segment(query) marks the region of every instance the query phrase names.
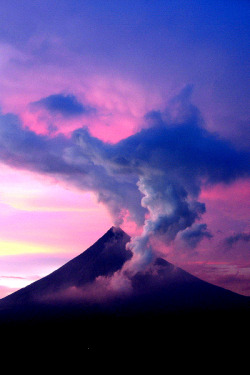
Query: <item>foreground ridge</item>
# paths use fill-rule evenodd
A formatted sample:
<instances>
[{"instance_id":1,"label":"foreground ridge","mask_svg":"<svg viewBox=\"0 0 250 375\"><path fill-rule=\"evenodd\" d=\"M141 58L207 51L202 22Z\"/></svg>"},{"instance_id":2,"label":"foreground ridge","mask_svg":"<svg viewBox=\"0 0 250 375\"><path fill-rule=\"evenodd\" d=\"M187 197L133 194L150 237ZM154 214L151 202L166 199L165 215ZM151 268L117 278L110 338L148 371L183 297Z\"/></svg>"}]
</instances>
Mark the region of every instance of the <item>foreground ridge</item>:
<instances>
[{"instance_id":1,"label":"foreground ridge","mask_svg":"<svg viewBox=\"0 0 250 375\"><path fill-rule=\"evenodd\" d=\"M125 353L129 350L147 352L151 354L156 350L158 356L160 351L164 354L175 354L177 347L184 359L193 358L194 353L204 356L204 346L213 341L213 349L218 344L217 351L222 346L232 351L231 339L234 334L237 338L237 344L240 340L239 334L245 330L248 322L249 306L249 298L245 297L208 283L197 278L161 258L155 258L151 265L145 270L128 277L130 292L124 294L106 295L109 288L99 288L100 283L113 279L113 275L123 267L124 263L132 259L132 252L125 247L131 238L119 228L113 226L97 241L85 251L49 275L18 291L0 301L0 322L1 338L9 347L13 347L13 339L18 343L22 339L23 346L19 351L22 360L28 354L36 357L39 352L59 353L67 358L70 353L74 359L77 354L81 359L82 352L89 349L103 353ZM65 297L65 291L84 291L84 298L73 299L58 298L58 294Z\"/></svg>"}]
</instances>

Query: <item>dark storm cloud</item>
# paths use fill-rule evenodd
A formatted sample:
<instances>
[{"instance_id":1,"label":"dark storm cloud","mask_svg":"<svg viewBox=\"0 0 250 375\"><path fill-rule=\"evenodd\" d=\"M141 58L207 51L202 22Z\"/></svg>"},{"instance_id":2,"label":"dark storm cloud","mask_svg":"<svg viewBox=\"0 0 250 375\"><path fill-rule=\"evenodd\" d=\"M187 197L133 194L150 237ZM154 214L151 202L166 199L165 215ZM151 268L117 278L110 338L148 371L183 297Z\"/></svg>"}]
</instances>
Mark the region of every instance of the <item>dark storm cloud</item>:
<instances>
[{"instance_id":1,"label":"dark storm cloud","mask_svg":"<svg viewBox=\"0 0 250 375\"><path fill-rule=\"evenodd\" d=\"M225 237L224 244L227 246L225 247L230 247L230 248L237 243L241 241L246 243L250 242L250 233L249 233L240 232L233 235L226 238Z\"/></svg>"},{"instance_id":2,"label":"dark storm cloud","mask_svg":"<svg viewBox=\"0 0 250 375\"><path fill-rule=\"evenodd\" d=\"M58 94L54 94L47 97L43 98L38 101L31 103L31 108L43 108L47 110L52 113L60 114L66 117L72 117L82 115L87 115L95 113L96 110L90 106L84 105L78 101L76 97L73 95Z\"/></svg>"},{"instance_id":3,"label":"dark storm cloud","mask_svg":"<svg viewBox=\"0 0 250 375\"><path fill-rule=\"evenodd\" d=\"M196 221L200 219L205 210L205 205L198 201L201 188L204 184L229 183L241 177L249 176L250 168L250 157L249 153L235 149L231 144L205 129L198 109L189 103L190 89L171 102L170 109L162 112L156 111L157 115L146 115L146 127L137 133L115 144L106 143L92 136L85 127L73 132L71 139L62 136L50 137L38 135L27 129L23 129L17 118L11 115L1 116L0 123L0 160L17 167L55 176L84 190L93 191L97 196L99 201L105 203L114 218L115 224L121 224L125 215L129 213L133 220L144 225L143 235L130 246L138 253L144 248L147 259L151 259L149 241L151 235L161 236L169 244L180 232L188 244L195 247L201 239L211 236L204 225L195 226ZM145 213L149 214L145 222Z\"/></svg>"}]
</instances>

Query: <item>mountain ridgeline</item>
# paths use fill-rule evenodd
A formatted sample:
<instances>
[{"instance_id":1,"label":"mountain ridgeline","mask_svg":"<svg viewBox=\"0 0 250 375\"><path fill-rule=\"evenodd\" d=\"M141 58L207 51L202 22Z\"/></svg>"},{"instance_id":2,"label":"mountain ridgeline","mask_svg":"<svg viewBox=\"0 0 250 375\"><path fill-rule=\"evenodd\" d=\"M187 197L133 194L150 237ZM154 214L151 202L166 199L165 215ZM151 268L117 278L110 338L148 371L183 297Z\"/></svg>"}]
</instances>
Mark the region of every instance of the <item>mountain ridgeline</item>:
<instances>
[{"instance_id":1,"label":"mountain ridgeline","mask_svg":"<svg viewBox=\"0 0 250 375\"><path fill-rule=\"evenodd\" d=\"M98 308L112 311L112 309L119 310L119 314L152 312L163 313L169 311L201 310L208 309L214 310L219 309L237 308L246 304L247 298L201 280L161 258L155 258L151 265L144 270L128 276L132 287L130 293L120 296L118 292L106 301L104 297L100 299L92 297L93 305ZM111 278L115 272L121 270L125 262L132 258L132 252L126 248L126 244L130 241L130 237L120 228L113 227L93 245L85 251L49 275L4 298L0 302L0 309L12 306L23 307L34 304L61 304L74 303L81 304L83 310L89 308L91 298L83 298L87 294L80 291L91 291L95 294L95 288L100 290L100 284L95 283L100 277ZM106 294L103 289L102 294ZM76 291L79 291L78 297ZM72 298L69 297L72 292Z\"/></svg>"}]
</instances>

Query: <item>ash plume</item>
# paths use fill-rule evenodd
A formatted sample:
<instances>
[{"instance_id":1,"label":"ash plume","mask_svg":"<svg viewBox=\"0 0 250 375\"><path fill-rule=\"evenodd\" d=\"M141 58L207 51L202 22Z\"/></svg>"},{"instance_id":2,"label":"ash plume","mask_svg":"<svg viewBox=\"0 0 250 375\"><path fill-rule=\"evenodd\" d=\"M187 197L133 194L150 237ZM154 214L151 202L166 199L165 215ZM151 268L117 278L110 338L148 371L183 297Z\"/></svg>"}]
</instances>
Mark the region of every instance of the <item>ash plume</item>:
<instances>
[{"instance_id":1,"label":"ash plume","mask_svg":"<svg viewBox=\"0 0 250 375\"><path fill-rule=\"evenodd\" d=\"M202 185L222 183L228 184L240 178L249 176L250 156L249 152L237 150L232 144L205 129L200 111L190 101L190 88L172 100L169 107L164 111L154 111L146 115L142 129L137 133L115 144L106 143L92 136L86 127L74 131L70 139L62 135L51 137L37 134L23 127L16 116L9 114L0 116L0 161L15 167L30 170L47 175L51 175L68 184L72 184L85 191L95 192L98 200L106 205L113 219L115 225L121 225L126 215L139 225L143 225L143 231L141 236L133 238L128 246L134 253L132 264L135 269L140 269L149 264L154 256L150 239L155 236L161 238L167 244L173 242L178 234L190 246L196 246L202 238L211 236L206 226L197 224L206 210L205 204L198 200Z\"/></svg>"}]
</instances>

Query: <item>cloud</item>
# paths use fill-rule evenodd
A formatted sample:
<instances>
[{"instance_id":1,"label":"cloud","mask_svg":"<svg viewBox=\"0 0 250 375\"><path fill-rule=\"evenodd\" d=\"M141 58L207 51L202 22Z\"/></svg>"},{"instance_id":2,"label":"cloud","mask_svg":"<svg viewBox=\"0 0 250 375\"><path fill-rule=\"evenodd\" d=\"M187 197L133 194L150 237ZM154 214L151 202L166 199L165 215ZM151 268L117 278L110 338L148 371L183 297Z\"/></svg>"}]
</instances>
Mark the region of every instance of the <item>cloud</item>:
<instances>
[{"instance_id":1,"label":"cloud","mask_svg":"<svg viewBox=\"0 0 250 375\"><path fill-rule=\"evenodd\" d=\"M180 239L184 242L187 247L191 249L195 249L202 239L206 238L210 239L214 236L207 230L207 225L205 224L195 224L190 227L186 229L182 232L180 234Z\"/></svg>"},{"instance_id":2,"label":"cloud","mask_svg":"<svg viewBox=\"0 0 250 375\"><path fill-rule=\"evenodd\" d=\"M96 109L90 106L84 105L78 101L74 95L70 94L66 95L67 94L54 94L43 98L38 101L31 103L31 108L36 109L45 109L50 112L54 114L59 114L66 117L73 117L83 115L89 115L95 113Z\"/></svg>"},{"instance_id":3,"label":"cloud","mask_svg":"<svg viewBox=\"0 0 250 375\"><path fill-rule=\"evenodd\" d=\"M108 302L113 300L116 298L120 299L129 296L132 291L131 286L128 279L121 279L115 275L105 277L103 276L98 276L92 281L80 287L72 286L45 294L41 297L38 297L37 301L42 302L52 303L53 304L58 301L78 302L80 301L86 303L84 304L103 303Z\"/></svg>"},{"instance_id":4,"label":"cloud","mask_svg":"<svg viewBox=\"0 0 250 375\"><path fill-rule=\"evenodd\" d=\"M238 244L236 243L243 241L241 242L246 242L246 243L250 241L250 233L249 233L240 232L233 235L226 238L225 237L224 243L226 247L231 248L232 248L233 245Z\"/></svg>"},{"instance_id":5,"label":"cloud","mask_svg":"<svg viewBox=\"0 0 250 375\"><path fill-rule=\"evenodd\" d=\"M139 255L141 265L151 261L152 255L150 240L151 236L158 236L167 243L171 243L180 232L186 243L195 247L200 239L210 236L204 224L197 227L196 223L206 211L205 204L199 201L199 196L202 186L220 183L228 184L239 178L250 176L250 153L236 149L231 144L205 129L201 115L198 109L190 103L190 88L171 101L169 108L164 111L157 111L157 116L151 114L145 117L145 127L137 133L115 144L106 143L92 136L85 127L74 131L71 138L67 138L62 135L51 137L36 134L29 130L23 128L17 117L10 115L0 116L0 160L15 167L29 169L40 173L53 175L58 179L75 185L81 189L94 192L100 201L107 206L116 225L121 224L125 216L129 215L131 219L144 226L143 235L131 241L130 247Z\"/></svg>"}]
</instances>

